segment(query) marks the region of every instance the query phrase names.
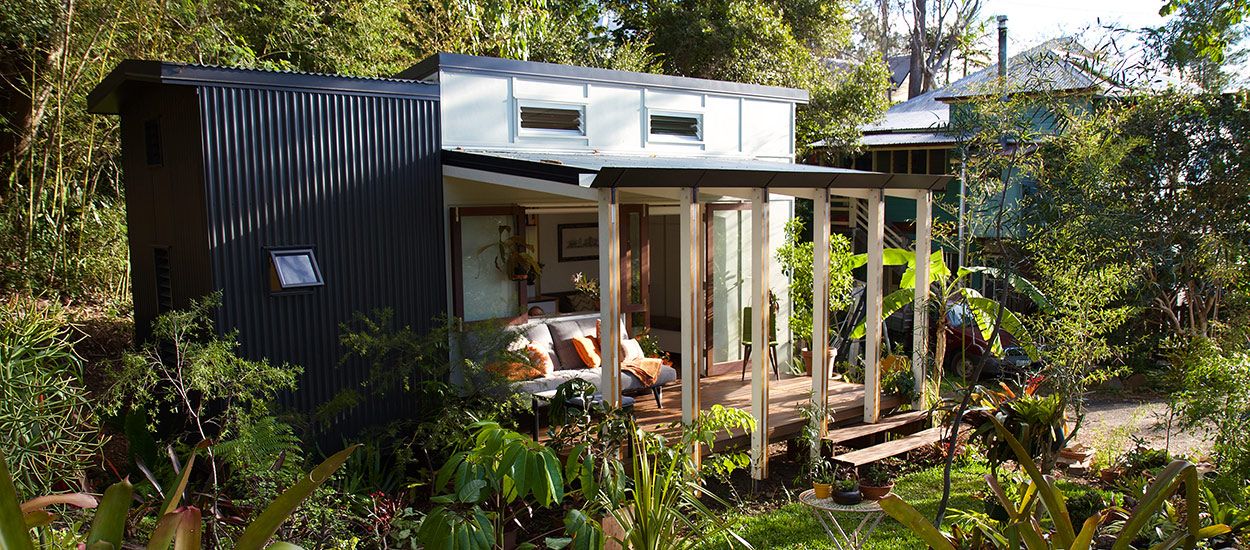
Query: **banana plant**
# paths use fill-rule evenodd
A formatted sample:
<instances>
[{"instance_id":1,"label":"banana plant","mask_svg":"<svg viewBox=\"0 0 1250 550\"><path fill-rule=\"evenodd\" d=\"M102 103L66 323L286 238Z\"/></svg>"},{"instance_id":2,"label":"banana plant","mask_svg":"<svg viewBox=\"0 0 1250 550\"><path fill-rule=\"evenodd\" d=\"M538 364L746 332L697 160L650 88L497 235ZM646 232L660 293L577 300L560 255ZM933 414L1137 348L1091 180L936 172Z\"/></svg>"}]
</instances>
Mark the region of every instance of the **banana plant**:
<instances>
[{"instance_id":1,"label":"banana plant","mask_svg":"<svg viewBox=\"0 0 1250 550\"><path fill-rule=\"evenodd\" d=\"M594 478L579 453L572 454L563 469L553 450L528 437L489 421L474 424L475 435L470 449L454 454L435 476L435 484L439 489L450 488L451 492L431 499L438 505L423 520L417 536L427 549L462 549L485 550L503 547L505 528L523 512L559 506L566 498L566 472L570 479ZM573 509L565 514L566 537L547 538L545 542L551 548L600 548L603 544L601 527L581 510Z\"/></svg>"},{"instance_id":2,"label":"banana plant","mask_svg":"<svg viewBox=\"0 0 1250 550\"><path fill-rule=\"evenodd\" d=\"M927 300L935 305L937 316L935 351L935 369L934 380L940 380L946 349L944 334L948 324L947 316L951 304L965 303L976 320L977 327L984 339L990 343L992 353L1000 355L1004 352L999 332L993 330L1001 308L1001 330L1014 336L1034 361L1038 358L1029 333L1018 315L995 300L965 285L972 274L981 274L1006 280L1011 287L1034 302L1044 311L1051 311L1051 304L1044 294L1031 282L1019 275L1007 273L997 268L982 266L961 267L954 273L946 263L942 251L934 251L929 258L929 271L931 282ZM883 265L907 267L900 281L900 288L884 297L882 303L882 319L892 315L914 300L917 259L914 252L903 249L889 248L884 250ZM851 257L851 267L856 268L866 264L867 258L864 253ZM862 321L852 332L850 339L862 338L867 330Z\"/></svg>"},{"instance_id":3,"label":"banana plant","mask_svg":"<svg viewBox=\"0 0 1250 550\"><path fill-rule=\"evenodd\" d=\"M981 522L977 527L984 535L980 540L995 541L996 546L1007 548L1025 548L1029 550L1090 550L1098 530L1111 515L1114 509L1105 509L1094 514L1077 530L1067 509L1065 497L1050 476L1044 475L1021 443L996 419L991 418L1000 435L1016 454L1017 461L1030 480L1021 488L1019 502L1011 502L994 475L987 475L986 480L991 490L1008 513L1008 519L999 523ZM1201 527L1199 510L1201 479L1194 464L1177 459L1159 474L1118 531L1112 550L1129 550L1132 542L1168 499L1183 486L1186 511L1183 528L1170 538L1154 546L1153 550L1166 550L1178 547L1195 548L1197 541L1229 533L1229 526L1222 524ZM894 494L879 501L883 510L917 535L932 548L940 550L955 550L960 540L939 530L914 508ZM1049 526L1044 528L1042 519L1043 513L1050 518Z\"/></svg>"},{"instance_id":4,"label":"banana plant","mask_svg":"<svg viewBox=\"0 0 1250 550\"><path fill-rule=\"evenodd\" d=\"M81 493L62 494L39 497L19 504L17 493L3 456L0 452L0 550L33 550L35 546L29 530L50 524L56 517L45 509L52 505L69 505L81 508L97 508L83 546L87 550L114 550L123 548L126 523L133 497L133 485L125 479L108 487L100 499ZM259 550L263 548L299 548L287 543L267 544L279 527L313 491L327 480L360 445L356 445L339 452L322 463L281 494L245 530L234 546L240 550ZM203 442L194 449L181 469L177 482L166 495L159 512L157 524L146 546L147 550L165 550L172 545L177 550L190 550L201 548L202 516L198 507L180 505L196 458L197 451L208 446Z\"/></svg>"}]
</instances>

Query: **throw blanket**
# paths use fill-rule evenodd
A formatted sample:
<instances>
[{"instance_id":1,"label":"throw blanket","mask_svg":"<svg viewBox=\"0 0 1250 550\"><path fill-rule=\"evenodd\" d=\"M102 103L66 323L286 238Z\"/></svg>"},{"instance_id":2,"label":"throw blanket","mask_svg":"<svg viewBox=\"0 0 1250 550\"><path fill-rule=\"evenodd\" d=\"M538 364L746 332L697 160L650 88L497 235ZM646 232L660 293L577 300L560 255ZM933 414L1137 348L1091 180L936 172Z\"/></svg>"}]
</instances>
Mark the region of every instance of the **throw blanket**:
<instances>
[{"instance_id":1,"label":"throw blanket","mask_svg":"<svg viewBox=\"0 0 1250 550\"><path fill-rule=\"evenodd\" d=\"M661 359L657 358L647 358L643 358L631 359L623 361L621 365L622 372L631 374L638 378L644 387L648 387L654 385L658 378L663 363Z\"/></svg>"}]
</instances>

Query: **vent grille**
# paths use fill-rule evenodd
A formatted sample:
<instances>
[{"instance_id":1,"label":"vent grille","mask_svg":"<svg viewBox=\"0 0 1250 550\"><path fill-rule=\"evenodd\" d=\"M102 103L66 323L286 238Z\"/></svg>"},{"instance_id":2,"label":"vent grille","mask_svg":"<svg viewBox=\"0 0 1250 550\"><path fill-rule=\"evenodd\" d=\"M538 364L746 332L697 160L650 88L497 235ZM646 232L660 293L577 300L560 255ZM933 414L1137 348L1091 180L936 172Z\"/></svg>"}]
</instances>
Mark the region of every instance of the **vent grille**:
<instances>
[{"instance_id":1,"label":"vent grille","mask_svg":"<svg viewBox=\"0 0 1250 550\"><path fill-rule=\"evenodd\" d=\"M520 126L526 129L563 131L583 133L582 118L582 109L570 108L536 107L529 106L520 106Z\"/></svg>"},{"instance_id":2,"label":"vent grille","mask_svg":"<svg viewBox=\"0 0 1250 550\"><path fill-rule=\"evenodd\" d=\"M697 138L700 136L700 122L699 117L666 115L650 115L650 134L657 135L675 136Z\"/></svg>"},{"instance_id":3,"label":"vent grille","mask_svg":"<svg viewBox=\"0 0 1250 550\"><path fill-rule=\"evenodd\" d=\"M172 280L169 248L165 247L154 248L154 259L157 305L157 315L173 310Z\"/></svg>"}]
</instances>

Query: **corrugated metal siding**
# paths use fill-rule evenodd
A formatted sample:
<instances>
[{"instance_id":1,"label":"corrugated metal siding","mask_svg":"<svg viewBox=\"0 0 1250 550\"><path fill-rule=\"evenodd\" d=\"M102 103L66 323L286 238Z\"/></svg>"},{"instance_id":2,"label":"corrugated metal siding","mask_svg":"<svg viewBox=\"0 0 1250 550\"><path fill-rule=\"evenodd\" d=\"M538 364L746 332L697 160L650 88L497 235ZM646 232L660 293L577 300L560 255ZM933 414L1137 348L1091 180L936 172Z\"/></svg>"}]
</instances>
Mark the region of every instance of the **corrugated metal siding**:
<instances>
[{"instance_id":1,"label":"corrugated metal siding","mask_svg":"<svg viewBox=\"0 0 1250 550\"><path fill-rule=\"evenodd\" d=\"M298 410L309 413L344 388L356 388L369 369L361 364L340 365L339 326L355 313L392 307L397 323L425 331L433 317L445 311L444 238L437 102L428 99L313 93L260 89L204 87L199 92L203 126L204 172L213 281L224 297L219 325L237 329L246 356L296 364L305 368L297 391L283 400ZM270 295L267 246L313 246L326 284L302 295ZM402 416L412 405L395 399L372 399L332 431L336 434L352 434L363 424Z\"/></svg>"}]
</instances>

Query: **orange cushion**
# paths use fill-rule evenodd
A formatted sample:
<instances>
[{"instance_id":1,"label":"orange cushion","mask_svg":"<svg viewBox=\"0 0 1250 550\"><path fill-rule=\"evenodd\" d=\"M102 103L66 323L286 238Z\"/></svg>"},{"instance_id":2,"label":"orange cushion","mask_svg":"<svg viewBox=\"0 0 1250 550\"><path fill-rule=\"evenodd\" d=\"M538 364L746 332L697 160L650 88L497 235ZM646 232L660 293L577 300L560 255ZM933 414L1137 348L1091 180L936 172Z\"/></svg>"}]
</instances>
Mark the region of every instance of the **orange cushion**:
<instances>
[{"instance_id":1,"label":"orange cushion","mask_svg":"<svg viewBox=\"0 0 1250 550\"><path fill-rule=\"evenodd\" d=\"M525 347L524 353L528 357L529 361L505 362L500 362L489 365L487 369L512 381L523 381L538 378L552 374L555 368L549 356L535 345L531 344Z\"/></svg>"},{"instance_id":2,"label":"orange cushion","mask_svg":"<svg viewBox=\"0 0 1250 550\"><path fill-rule=\"evenodd\" d=\"M542 371L542 376L547 376L553 374L554 370L554 364L549 354L536 345L531 343L526 348L526 352L533 364Z\"/></svg>"},{"instance_id":3,"label":"orange cushion","mask_svg":"<svg viewBox=\"0 0 1250 550\"><path fill-rule=\"evenodd\" d=\"M601 364L601 358L597 349L597 343L589 337L573 337L572 342L573 346L581 360L586 364L588 368L598 368Z\"/></svg>"}]
</instances>

